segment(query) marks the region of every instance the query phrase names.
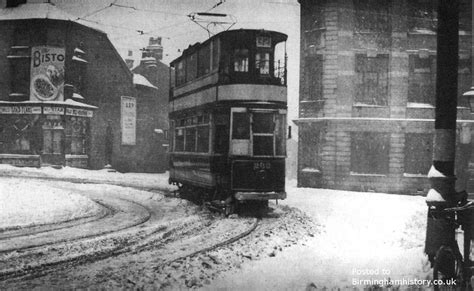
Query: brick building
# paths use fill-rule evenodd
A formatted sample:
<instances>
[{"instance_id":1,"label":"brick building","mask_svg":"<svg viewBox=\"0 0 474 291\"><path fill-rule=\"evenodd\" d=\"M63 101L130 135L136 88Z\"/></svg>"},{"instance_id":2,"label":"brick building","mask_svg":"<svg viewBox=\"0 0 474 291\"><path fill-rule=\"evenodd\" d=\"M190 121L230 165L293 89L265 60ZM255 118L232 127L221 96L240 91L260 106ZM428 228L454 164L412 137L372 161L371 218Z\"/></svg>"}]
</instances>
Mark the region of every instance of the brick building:
<instances>
[{"instance_id":1,"label":"brick building","mask_svg":"<svg viewBox=\"0 0 474 291\"><path fill-rule=\"evenodd\" d=\"M298 186L303 187L318 187L347 190L413 194L426 192L429 186L426 175L431 165L434 128L434 113L436 70L436 53L437 1L425 0L320 0L316 1L300 0L301 10L301 53L299 117L297 121L299 129ZM461 0L460 11L459 61L458 80L458 189L465 188L466 178L461 168L467 169L471 148L471 116L467 102L461 95L470 88L472 80L472 0Z\"/></svg>"},{"instance_id":2,"label":"brick building","mask_svg":"<svg viewBox=\"0 0 474 291\"><path fill-rule=\"evenodd\" d=\"M9 0L0 11L0 95L0 162L23 166L60 165L98 169L110 164L116 169L126 171L149 171L157 168L149 163L154 152L149 150L149 145L155 141L153 135L159 124L154 116L157 105L146 100L157 98L157 87L134 77L104 32L94 28L59 9L48 1Z\"/></svg>"}]
</instances>

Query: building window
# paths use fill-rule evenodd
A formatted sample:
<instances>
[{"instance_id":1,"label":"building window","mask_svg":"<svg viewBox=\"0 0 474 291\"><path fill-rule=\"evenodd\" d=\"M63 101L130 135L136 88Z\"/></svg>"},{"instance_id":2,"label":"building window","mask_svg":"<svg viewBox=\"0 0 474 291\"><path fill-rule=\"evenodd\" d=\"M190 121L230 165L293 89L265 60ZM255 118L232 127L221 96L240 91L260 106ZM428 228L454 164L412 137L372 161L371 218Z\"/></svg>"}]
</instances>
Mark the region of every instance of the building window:
<instances>
[{"instance_id":1,"label":"building window","mask_svg":"<svg viewBox=\"0 0 474 291\"><path fill-rule=\"evenodd\" d=\"M391 31L390 26L390 18L389 9L391 4L389 0L354 0L355 16L355 32L379 32L386 33Z\"/></svg>"},{"instance_id":2,"label":"building window","mask_svg":"<svg viewBox=\"0 0 474 291\"><path fill-rule=\"evenodd\" d=\"M367 132L351 132L351 172L362 174L382 174L384 175L389 173L389 162L390 140L390 134L385 133Z\"/></svg>"},{"instance_id":3,"label":"building window","mask_svg":"<svg viewBox=\"0 0 474 291\"><path fill-rule=\"evenodd\" d=\"M300 133L300 149L301 153L300 155L299 162L303 171L310 171L321 170L320 160L321 156L321 150L322 146L321 143L321 136L320 131L315 129L309 128L304 128Z\"/></svg>"},{"instance_id":4,"label":"building window","mask_svg":"<svg viewBox=\"0 0 474 291\"><path fill-rule=\"evenodd\" d=\"M408 27L410 31L419 32L428 31L435 32L437 28L437 0L411 0L407 2L408 4Z\"/></svg>"},{"instance_id":5,"label":"building window","mask_svg":"<svg viewBox=\"0 0 474 291\"><path fill-rule=\"evenodd\" d=\"M380 54L375 57L369 57L364 54L357 54L356 57L355 67L356 77L356 89L355 102L370 105L387 106L388 104L389 65L389 58L388 54Z\"/></svg>"},{"instance_id":6,"label":"building window","mask_svg":"<svg viewBox=\"0 0 474 291\"><path fill-rule=\"evenodd\" d=\"M404 172L410 174L417 174L426 175L431 167L432 161L433 138L433 134L427 133L406 133L405 136L405 152L404 165L405 169Z\"/></svg>"},{"instance_id":7,"label":"building window","mask_svg":"<svg viewBox=\"0 0 474 291\"><path fill-rule=\"evenodd\" d=\"M408 102L419 103L434 104L435 97L436 75L436 56L431 56L409 55L409 76L408 80L409 84L408 93Z\"/></svg>"},{"instance_id":8,"label":"building window","mask_svg":"<svg viewBox=\"0 0 474 291\"><path fill-rule=\"evenodd\" d=\"M459 59L458 70L458 106L470 107L467 98L463 97L462 94L469 90L471 86L471 80L472 74L471 76L472 64L472 59L470 56L466 56Z\"/></svg>"}]
</instances>

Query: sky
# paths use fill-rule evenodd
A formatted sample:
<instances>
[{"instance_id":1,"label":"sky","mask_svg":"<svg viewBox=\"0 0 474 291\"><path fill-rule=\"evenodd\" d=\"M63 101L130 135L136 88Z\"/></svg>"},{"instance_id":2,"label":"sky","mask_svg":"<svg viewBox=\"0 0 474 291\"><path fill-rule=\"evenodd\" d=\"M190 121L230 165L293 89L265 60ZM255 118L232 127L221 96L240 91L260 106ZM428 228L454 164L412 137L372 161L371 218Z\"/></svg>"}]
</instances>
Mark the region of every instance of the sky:
<instances>
[{"instance_id":1,"label":"sky","mask_svg":"<svg viewBox=\"0 0 474 291\"><path fill-rule=\"evenodd\" d=\"M138 60L141 55L140 49L146 47L150 37L162 36L162 43L164 50L163 62L168 65L173 59L177 58L182 50L197 42L202 42L209 38L209 33L197 24L190 20L188 15L199 12L223 13L229 15L222 20L234 23L231 29L249 28L273 30L282 32L288 35L287 47L288 61L288 92L289 120L295 119L297 115L299 79L300 6L296 0L49 0L56 6L76 16L107 33L111 41L122 56L126 56L128 51L132 49L134 58ZM214 32L219 32L227 29L231 23L218 26L210 25L210 29Z\"/></svg>"}]
</instances>

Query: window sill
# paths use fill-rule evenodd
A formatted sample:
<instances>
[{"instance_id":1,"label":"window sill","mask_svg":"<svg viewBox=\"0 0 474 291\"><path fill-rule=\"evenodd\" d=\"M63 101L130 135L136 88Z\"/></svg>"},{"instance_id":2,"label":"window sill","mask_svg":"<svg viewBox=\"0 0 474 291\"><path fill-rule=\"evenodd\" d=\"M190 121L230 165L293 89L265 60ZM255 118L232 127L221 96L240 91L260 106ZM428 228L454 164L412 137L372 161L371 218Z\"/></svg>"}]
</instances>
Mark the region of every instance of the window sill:
<instances>
[{"instance_id":1,"label":"window sill","mask_svg":"<svg viewBox=\"0 0 474 291\"><path fill-rule=\"evenodd\" d=\"M354 176L371 177L385 177L388 175L384 174L376 174L366 173L362 173L352 172L351 170L350 175L350 176Z\"/></svg>"},{"instance_id":2,"label":"window sill","mask_svg":"<svg viewBox=\"0 0 474 291\"><path fill-rule=\"evenodd\" d=\"M427 178L427 175L425 174L417 174L407 173L403 173L403 176L409 178Z\"/></svg>"},{"instance_id":3,"label":"window sill","mask_svg":"<svg viewBox=\"0 0 474 291\"><path fill-rule=\"evenodd\" d=\"M386 108L389 106L383 105L366 104L362 103L354 103L353 106L354 107L376 108Z\"/></svg>"}]
</instances>

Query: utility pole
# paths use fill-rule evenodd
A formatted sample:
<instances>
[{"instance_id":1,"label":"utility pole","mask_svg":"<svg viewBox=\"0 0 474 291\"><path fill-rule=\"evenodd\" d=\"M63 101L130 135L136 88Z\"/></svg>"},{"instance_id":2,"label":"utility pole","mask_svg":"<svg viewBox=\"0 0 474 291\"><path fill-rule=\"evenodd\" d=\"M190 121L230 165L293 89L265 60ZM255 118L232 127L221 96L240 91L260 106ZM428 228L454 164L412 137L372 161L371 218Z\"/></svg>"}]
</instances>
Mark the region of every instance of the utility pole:
<instances>
[{"instance_id":1,"label":"utility pole","mask_svg":"<svg viewBox=\"0 0 474 291\"><path fill-rule=\"evenodd\" d=\"M446 220L439 217L433 217L434 209L438 210L456 205L459 199L455 189L455 170L456 126L457 108L458 58L459 36L459 0L438 0L437 60L436 83L435 133L433 147L433 164L428 175L431 183L431 187L426 198L429 209L427 231L425 245L425 251L428 255L431 262L440 246L455 239L454 229Z\"/></svg>"}]
</instances>

